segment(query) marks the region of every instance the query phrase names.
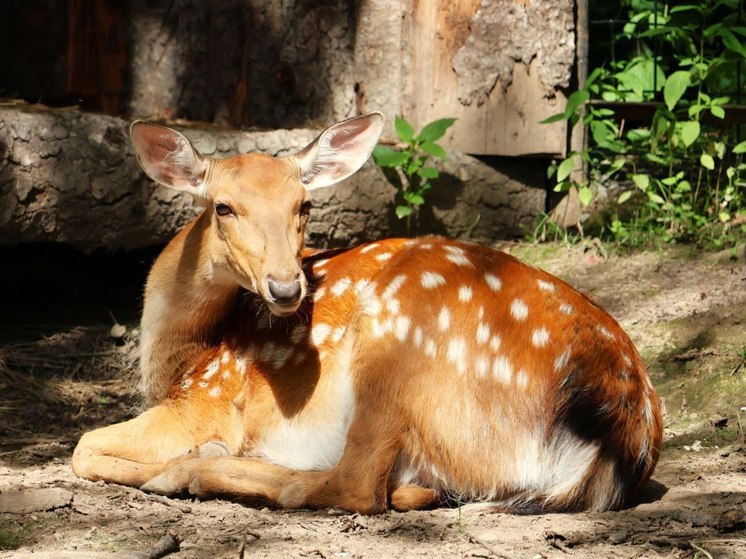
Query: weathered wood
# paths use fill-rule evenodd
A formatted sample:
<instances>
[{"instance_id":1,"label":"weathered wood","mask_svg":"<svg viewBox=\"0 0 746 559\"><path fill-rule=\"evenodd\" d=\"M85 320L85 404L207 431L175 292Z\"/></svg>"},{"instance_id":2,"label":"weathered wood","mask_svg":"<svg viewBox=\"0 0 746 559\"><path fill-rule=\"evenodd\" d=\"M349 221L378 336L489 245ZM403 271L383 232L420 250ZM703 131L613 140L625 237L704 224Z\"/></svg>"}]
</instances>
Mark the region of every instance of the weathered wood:
<instances>
[{"instance_id":1,"label":"weathered wood","mask_svg":"<svg viewBox=\"0 0 746 559\"><path fill-rule=\"evenodd\" d=\"M0 245L48 241L65 243L85 251L127 249L164 243L200 210L191 197L155 185L142 174L133 156L128 137L128 122L114 117L25 105L0 105ZM476 218L481 218L470 234L476 240L488 241L522 234L522 226L531 226L536 215L544 208L543 168L497 158L487 163L454 151L442 167L444 174L428 194L428 205L423 211L421 233L430 232L462 237ZM403 222L394 217L394 187L371 161L362 170L339 187L314 191L314 209L307 229L310 246L344 246L376 238L404 233ZM319 131L307 129L248 132L203 126L181 128L203 154L220 158L234 154L255 151L283 156L302 149Z\"/></svg>"}]
</instances>

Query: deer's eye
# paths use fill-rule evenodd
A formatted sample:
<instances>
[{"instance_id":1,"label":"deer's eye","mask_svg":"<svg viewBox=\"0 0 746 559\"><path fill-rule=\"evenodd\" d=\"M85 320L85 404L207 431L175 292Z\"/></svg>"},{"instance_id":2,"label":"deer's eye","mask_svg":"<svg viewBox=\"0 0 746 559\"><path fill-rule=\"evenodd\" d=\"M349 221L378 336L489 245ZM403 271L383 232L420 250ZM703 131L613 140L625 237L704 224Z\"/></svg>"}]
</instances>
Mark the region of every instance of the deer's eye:
<instances>
[{"instance_id":1,"label":"deer's eye","mask_svg":"<svg viewBox=\"0 0 746 559\"><path fill-rule=\"evenodd\" d=\"M307 217L310 213L311 209L313 205L311 201L304 201L301 205L300 210L300 214L305 217Z\"/></svg>"},{"instance_id":2,"label":"deer's eye","mask_svg":"<svg viewBox=\"0 0 746 559\"><path fill-rule=\"evenodd\" d=\"M234 213L233 210L229 205L222 203L215 203L215 211L217 215L223 217L235 214Z\"/></svg>"}]
</instances>

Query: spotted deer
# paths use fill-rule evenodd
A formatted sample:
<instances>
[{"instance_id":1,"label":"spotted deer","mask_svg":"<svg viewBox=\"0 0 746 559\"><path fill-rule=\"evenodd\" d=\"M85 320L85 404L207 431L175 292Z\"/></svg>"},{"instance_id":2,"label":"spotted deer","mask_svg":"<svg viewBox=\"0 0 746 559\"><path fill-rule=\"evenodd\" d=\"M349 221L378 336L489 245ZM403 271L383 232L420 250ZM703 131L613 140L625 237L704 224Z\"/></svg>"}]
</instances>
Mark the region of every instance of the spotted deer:
<instances>
[{"instance_id":1,"label":"spotted deer","mask_svg":"<svg viewBox=\"0 0 746 559\"><path fill-rule=\"evenodd\" d=\"M311 191L343 181L366 161L382 130L382 116L376 113L335 124L296 155L280 158L251 153L218 161L201 156L179 132L138 121L131 129L134 150L145 173L163 185L194 194L205 202L206 210L174 238L155 262L147 282L142 323L143 391L151 407L133 419L84 434L75 450L71 465L78 476L136 486L155 493L219 496L268 502L281 507L333 507L364 513L418 509L456 502L480 501L497 510L517 513L616 509L630 502L650 476L657 462L662 432L659 401L640 356L624 331L606 312L558 278L487 247L435 237L376 241L346 250L315 252L302 249Z\"/></svg>"}]
</instances>

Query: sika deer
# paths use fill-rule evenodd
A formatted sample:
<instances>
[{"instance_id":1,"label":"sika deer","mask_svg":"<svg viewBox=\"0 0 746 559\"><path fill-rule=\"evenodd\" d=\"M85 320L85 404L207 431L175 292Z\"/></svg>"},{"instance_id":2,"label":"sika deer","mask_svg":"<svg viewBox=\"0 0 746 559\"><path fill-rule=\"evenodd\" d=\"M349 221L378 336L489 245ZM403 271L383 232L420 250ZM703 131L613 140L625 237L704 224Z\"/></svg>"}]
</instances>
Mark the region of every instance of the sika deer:
<instances>
[{"instance_id":1,"label":"sika deer","mask_svg":"<svg viewBox=\"0 0 746 559\"><path fill-rule=\"evenodd\" d=\"M301 256L307 190L340 181L363 165L380 133L382 116L373 114L334 125L296 156L281 159L249 154L219 161L204 159L176 131L135 123L132 141L144 170L161 184L194 191L208 202L208 209L173 240L156 262L148 282L143 320L145 385L150 401L159 403L134 419L85 434L73 454L73 470L81 477L125 483L163 494L190 493L266 500L283 507L334 507L366 513L431 507L453 499L491 501L496 509L514 512L615 509L627 504L654 471L662 432L658 399L634 345L611 316L557 278L489 248L437 238L383 240L344 251Z\"/></svg>"}]
</instances>

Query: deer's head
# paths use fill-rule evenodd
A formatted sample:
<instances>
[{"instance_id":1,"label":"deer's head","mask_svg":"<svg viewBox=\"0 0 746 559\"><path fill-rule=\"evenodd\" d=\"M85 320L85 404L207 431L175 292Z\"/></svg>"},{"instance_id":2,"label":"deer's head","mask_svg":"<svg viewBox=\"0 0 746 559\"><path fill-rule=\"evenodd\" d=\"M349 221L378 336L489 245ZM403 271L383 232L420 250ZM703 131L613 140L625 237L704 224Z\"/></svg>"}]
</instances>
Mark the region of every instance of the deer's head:
<instances>
[{"instance_id":1,"label":"deer's head","mask_svg":"<svg viewBox=\"0 0 746 559\"><path fill-rule=\"evenodd\" d=\"M207 206L202 219L208 220L205 238L201 248L210 254L212 280L224 284L237 284L261 296L272 313L281 316L293 314L306 294L307 286L301 267L301 252L304 241L304 232L311 206L308 196L309 191L338 183L357 171L369 157L381 133L384 119L380 113L372 113L335 124L327 129L305 148L291 156L279 158L253 153L222 159L215 159L201 155L182 134L169 128L140 121L132 123L131 134L134 150L141 167L152 179L165 186L193 194Z\"/></svg>"}]
</instances>

